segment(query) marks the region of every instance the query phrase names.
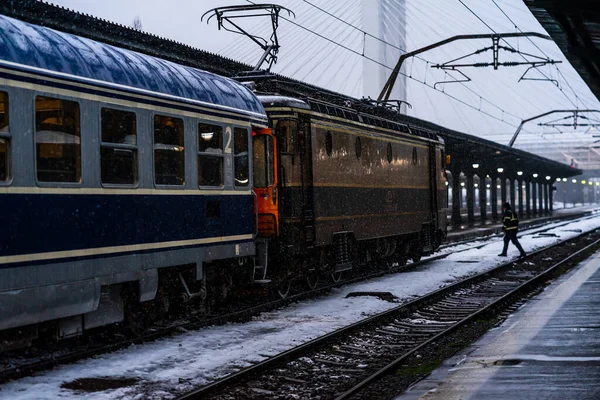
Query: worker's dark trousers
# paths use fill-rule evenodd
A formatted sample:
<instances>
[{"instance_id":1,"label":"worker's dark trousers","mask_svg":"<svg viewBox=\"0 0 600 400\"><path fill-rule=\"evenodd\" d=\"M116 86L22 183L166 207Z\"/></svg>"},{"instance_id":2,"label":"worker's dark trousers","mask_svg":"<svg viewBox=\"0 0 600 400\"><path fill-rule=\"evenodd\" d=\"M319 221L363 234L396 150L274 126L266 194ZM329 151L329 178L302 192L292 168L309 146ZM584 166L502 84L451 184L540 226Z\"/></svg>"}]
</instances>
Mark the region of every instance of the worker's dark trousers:
<instances>
[{"instance_id":1,"label":"worker's dark trousers","mask_svg":"<svg viewBox=\"0 0 600 400\"><path fill-rule=\"evenodd\" d=\"M519 251L521 255L525 255L525 252L522 247L517 238L517 233L518 229L513 229L515 230L509 230L505 231L504 242L504 247L502 253L502 254L506 255L507 253L508 246L510 241L516 246Z\"/></svg>"}]
</instances>

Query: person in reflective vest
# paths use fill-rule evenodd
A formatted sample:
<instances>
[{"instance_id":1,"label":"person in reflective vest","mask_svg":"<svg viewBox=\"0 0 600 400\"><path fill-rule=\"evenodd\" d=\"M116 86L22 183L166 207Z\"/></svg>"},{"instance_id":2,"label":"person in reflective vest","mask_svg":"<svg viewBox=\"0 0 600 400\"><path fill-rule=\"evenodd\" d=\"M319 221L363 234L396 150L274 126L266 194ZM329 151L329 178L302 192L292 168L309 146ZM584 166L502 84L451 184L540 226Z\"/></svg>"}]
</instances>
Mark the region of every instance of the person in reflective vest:
<instances>
[{"instance_id":1,"label":"person in reflective vest","mask_svg":"<svg viewBox=\"0 0 600 400\"><path fill-rule=\"evenodd\" d=\"M504 203L503 208L503 228L502 228L505 233L504 240L504 244L503 251L498 256L504 257L507 256L507 252L508 246L511 241L517 248L520 252L520 257L525 257L526 253L517 239L518 227L519 222L518 217L516 213L512 211L510 203Z\"/></svg>"}]
</instances>

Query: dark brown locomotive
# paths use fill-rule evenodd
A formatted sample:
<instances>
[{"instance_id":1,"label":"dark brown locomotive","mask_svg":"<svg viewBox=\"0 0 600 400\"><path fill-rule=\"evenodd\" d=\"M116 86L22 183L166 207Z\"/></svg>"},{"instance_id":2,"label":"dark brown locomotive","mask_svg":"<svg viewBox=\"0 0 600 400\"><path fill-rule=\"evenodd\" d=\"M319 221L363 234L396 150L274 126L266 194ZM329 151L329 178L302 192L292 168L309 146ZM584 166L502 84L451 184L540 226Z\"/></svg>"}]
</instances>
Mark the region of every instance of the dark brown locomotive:
<instances>
[{"instance_id":1,"label":"dark brown locomotive","mask_svg":"<svg viewBox=\"0 0 600 400\"><path fill-rule=\"evenodd\" d=\"M268 250L272 274L284 273L278 279L292 279L311 272L310 284L318 273L331 274L334 280L340 279L342 272L372 261L380 261L388 265L396 262L402 264L409 258L415 260L437 248L446 235L446 182L443 159L444 144L436 135L393 121L346 108L309 99L305 101L283 96L259 96L267 112L276 141L277 189L270 193L278 197L278 234L269 238Z\"/></svg>"}]
</instances>

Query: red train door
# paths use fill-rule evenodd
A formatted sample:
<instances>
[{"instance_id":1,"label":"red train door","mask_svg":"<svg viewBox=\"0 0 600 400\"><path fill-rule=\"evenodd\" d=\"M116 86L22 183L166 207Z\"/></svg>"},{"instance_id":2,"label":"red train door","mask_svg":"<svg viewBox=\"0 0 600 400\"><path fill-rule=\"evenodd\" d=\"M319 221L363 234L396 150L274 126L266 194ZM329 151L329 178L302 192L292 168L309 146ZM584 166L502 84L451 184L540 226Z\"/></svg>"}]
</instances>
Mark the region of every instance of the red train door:
<instances>
[{"instance_id":1,"label":"red train door","mask_svg":"<svg viewBox=\"0 0 600 400\"><path fill-rule=\"evenodd\" d=\"M278 236L279 232L279 217L278 186L276 150L276 141L271 129L254 128L252 133L253 137L253 167L254 191L258 199L257 205L258 231L259 236L264 237Z\"/></svg>"}]
</instances>

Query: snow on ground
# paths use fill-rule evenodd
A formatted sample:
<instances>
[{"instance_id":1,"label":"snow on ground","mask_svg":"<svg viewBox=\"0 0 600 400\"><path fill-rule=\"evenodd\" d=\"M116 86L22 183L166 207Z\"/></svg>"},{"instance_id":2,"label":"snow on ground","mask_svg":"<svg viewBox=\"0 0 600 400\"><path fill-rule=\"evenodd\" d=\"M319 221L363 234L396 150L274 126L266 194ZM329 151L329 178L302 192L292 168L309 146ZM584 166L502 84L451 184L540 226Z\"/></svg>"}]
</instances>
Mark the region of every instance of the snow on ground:
<instances>
[{"instance_id":1,"label":"snow on ground","mask_svg":"<svg viewBox=\"0 0 600 400\"><path fill-rule=\"evenodd\" d=\"M173 397L167 390L172 388L191 389L193 385L202 384L227 374L331 331L398 305L372 297L360 297L344 298L348 293L359 291L377 291L390 292L401 301L425 294L458 279L484 271L516 257L518 252L511 243L507 258L496 257L502 247L502 238L493 238L480 249L473 249L473 244L457 245L448 257L423 266L414 271L385 276L373 280L341 287L325 297L296 303L278 311L264 313L250 322L211 327L142 345L132 346L123 350L57 368L39 375L8 383L0 387L0 398L21 399L58 399L81 398L100 400L108 399L169 398ZM520 241L527 252L576 235L578 230L586 231L600 226L600 216L559 226L557 222L551 232L558 236L541 236L535 233L540 228L520 233ZM80 378L107 377L135 377L140 379L136 386L91 393L84 393L61 388L61 384Z\"/></svg>"}]
</instances>

